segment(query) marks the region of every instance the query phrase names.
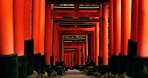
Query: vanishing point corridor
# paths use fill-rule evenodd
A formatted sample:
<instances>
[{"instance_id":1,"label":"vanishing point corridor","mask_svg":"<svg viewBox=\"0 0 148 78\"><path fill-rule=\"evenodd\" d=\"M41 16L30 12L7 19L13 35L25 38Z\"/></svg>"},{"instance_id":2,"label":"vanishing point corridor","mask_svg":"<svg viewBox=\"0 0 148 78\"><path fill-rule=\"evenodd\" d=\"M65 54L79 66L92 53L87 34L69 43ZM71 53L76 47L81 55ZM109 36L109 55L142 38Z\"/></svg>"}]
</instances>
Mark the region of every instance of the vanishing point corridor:
<instances>
[{"instance_id":1,"label":"vanishing point corridor","mask_svg":"<svg viewBox=\"0 0 148 78\"><path fill-rule=\"evenodd\" d=\"M148 0L0 0L0 78L148 78Z\"/></svg>"}]
</instances>

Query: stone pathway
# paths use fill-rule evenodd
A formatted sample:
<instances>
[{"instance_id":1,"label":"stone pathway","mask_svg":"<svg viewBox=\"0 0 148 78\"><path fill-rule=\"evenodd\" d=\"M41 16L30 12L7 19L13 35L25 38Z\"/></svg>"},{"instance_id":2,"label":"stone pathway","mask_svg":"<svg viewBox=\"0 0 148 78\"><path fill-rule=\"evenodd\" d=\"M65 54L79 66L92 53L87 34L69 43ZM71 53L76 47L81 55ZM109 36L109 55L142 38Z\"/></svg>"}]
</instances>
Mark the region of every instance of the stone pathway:
<instances>
[{"instance_id":1,"label":"stone pathway","mask_svg":"<svg viewBox=\"0 0 148 78\"><path fill-rule=\"evenodd\" d=\"M64 75L60 77L55 77L58 78L91 78L91 77L86 75L85 73L78 70L68 70L67 73L66 71Z\"/></svg>"}]
</instances>

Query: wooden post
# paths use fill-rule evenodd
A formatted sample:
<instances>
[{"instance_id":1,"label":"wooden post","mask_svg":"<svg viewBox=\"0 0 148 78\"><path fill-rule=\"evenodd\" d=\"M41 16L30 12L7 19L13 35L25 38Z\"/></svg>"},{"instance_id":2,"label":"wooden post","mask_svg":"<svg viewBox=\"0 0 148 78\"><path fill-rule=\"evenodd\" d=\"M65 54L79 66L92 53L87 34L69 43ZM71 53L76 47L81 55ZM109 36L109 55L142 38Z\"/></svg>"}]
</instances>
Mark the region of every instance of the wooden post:
<instances>
[{"instance_id":1,"label":"wooden post","mask_svg":"<svg viewBox=\"0 0 148 78\"><path fill-rule=\"evenodd\" d=\"M13 26L13 0L0 0L0 69L1 77L6 78L18 78L18 68L17 57L15 53L14 52L14 38L13 33L14 35Z\"/></svg>"},{"instance_id":2,"label":"wooden post","mask_svg":"<svg viewBox=\"0 0 148 78\"><path fill-rule=\"evenodd\" d=\"M131 17L131 40L137 41L138 31L138 1L140 0L132 0L132 4L131 15L132 19Z\"/></svg>"},{"instance_id":3,"label":"wooden post","mask_svg":"<svg viewBox=\"0 0 148 78\"><path fill-rule=\"evenodd\" d=\"M33 33L34 45L34 54L38 54L39 52L39 20L40 22L39 17L39 0L33 0L33 24L32 22L33 26L33 30L32 28Z\"/></svg>"},{"instance_id":4,"label":"wooden post","mask_svg":"<svg viewBox=\"0 0 148 78\"><path fill-rule=\"evenodd\" d=\"M96 44L95 42L96 46L96 64L98 67L98 62L99 50L99 23L96 23L96 32L95 30L96 38Z\"/></svg>"},{"instance_id":5,"label":"wooden post","mask_svg":"<svg viewBox=\"0 0 148 78\"><path fill-rule=\"evenodd\" d=\"M32 19L32 0L25 0L25 16L24 21L25 25L24 30L24 34L25 40L29 40L32 39L32 35L30 34L32 34L31 29L32 27L31 22L32 24L31 20L32 21L31 17Z\"/></svg>"},{"instance_id":6,"label":"wooden post","mask_svg":"<svg viewBox=\"0 0 148 78\"><path fill-rule=\"evenodd\" d=\"M54 63L60 59L59 56L60 56L59 53L60 55L58 48L59 50L58 38L59 38L58 33L58 23L54 23L54 36L53 40L54 38L53 43L53 49L54 47L53 51L54 61Z\"/></svg>"},{"instance_id":7,"label":"wooden post","mask_svg":"<svg viewBox=\"0 0 148 78\"><path fill-rule=\"evenodd\" d=\"M109 20L110 18L109 27L109 39L110 43L109 41L110 45L109 44L110 47L110 56L108 57L112 57L112 55L114 51L114 27L113 14L113 0L109 0Z\"/></svg>"},{"instance_id":8,"label":"wooden post","mask_svg":"<svg viewBox=\"0 0 148 78\"><path fill-rule=\"evenodd\" d=\"M40 51L41 55L44 55L44 47L45 33L45 0L40 0L39 4L40 3L39 7L40 5L39 10L39 14L40 12L39 17L39 53Z\"/></svg>"},{"instance_id":9,"label":"wooden post","mask_svg":"<svg viewBox=\"0 0 148 78\"><path fill-rule=\"evenodd\" d=\"M25 25L24 21L25 13L24 15L25 11L24 13L25 5L24 0L19 1L21 0L14 0L14 50L17 54L19 56L24 56L24 38L25 40L24 35L24 29Z\"/></svg>"},{"instance_id":10,"label":"wooden post","mask_svg":"<svg viewBox=\"0 0 148 78\"><path fill-rule=\"evenodd\" d=\"M114 55L118 56L121 51L121 0L114 0Z\"/></svg>"},{"instance_id":11,"label":"wooden post","mask_svg":"<svg viewBox=\"0 0 148 78\"><path fill-rule=\"evenodd\" d=\"M51 14L52 7L51 4L47 4L49 5L46 5L46 13L45 17L46 15L45 20L46 18L45 23L45 46L46 60L46 64L50 64L50 58L53 54L53 23L52 19Z\"/></svg>"},{"instance_id":12,"label":"wooden post","mask_svg":"<svg viewBox=\"0 0 148 78\"><path fill-rule=\"evenodd\" d=\"M103 13L102 17L103 21L102 19L102 26L103 24L102 29L102 35L103 33L102 38L102 64L106 66L107 64L108 66L108 6L109 5L105 4L103 6Z\"/></svg>"}]
</instances>

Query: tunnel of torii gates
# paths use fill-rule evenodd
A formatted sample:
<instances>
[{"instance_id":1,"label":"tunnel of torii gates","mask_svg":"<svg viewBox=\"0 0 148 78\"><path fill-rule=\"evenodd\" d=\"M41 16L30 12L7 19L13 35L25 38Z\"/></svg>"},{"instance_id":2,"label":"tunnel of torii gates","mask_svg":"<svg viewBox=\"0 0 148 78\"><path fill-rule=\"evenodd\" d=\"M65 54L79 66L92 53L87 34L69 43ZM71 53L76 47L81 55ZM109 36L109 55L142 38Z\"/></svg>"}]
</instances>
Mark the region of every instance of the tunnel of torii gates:
<instances>
[{"instance_id":1,"label":"tunnel of torii gates","mask_svg":"<svg viewBox=\"0 0 148 78\"><path fill-rule=\"evenodd\" d=\"M101 73L105 72L110 71L114 74L127 72L128 76L136 78L147 78L148 76L148 30L147 32L148 26L148 9L148 0L100 0L88 1L83 0L83 2L79 1L69 1L69 2L62 0L63 1L45 0L0 0L0 76L3 78L26 78L26 76L32 74L34 69L39 73L45 73L45 66L51 65L55 65L55 62L59 60L64 61L66 65L70 66L70 55L72 58L72 65L85 65L85 61L94 61L99 68L101 68ZM85 36L85 40L67 40L72 42L67 44L63 36ZM55 8L55 4L74 4L73 9ZM99 6L98 8L88 9L90 7L84 6L87 8L81 8L80 4L95 4ZM73 49L71 50L65 50L67 49ZM73 60L75 57L76 61Z\"/></svg>"}]
</instances>

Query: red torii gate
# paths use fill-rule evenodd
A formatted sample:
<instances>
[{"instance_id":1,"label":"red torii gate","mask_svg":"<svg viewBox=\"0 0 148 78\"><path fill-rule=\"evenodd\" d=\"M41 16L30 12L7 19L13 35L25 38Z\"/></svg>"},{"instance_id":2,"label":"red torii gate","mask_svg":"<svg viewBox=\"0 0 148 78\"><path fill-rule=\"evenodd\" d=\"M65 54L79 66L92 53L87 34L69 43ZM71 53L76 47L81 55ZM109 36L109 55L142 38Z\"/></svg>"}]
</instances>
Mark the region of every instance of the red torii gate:
<instances>
[{"instance_id":1,"label":"red torii gate","mask_svg":"<svg viewBox=\"0 0 148 78\"><path fill-rule=\"evenodd\" d=\"M75 65L75 59L74 60L75 50L72 50L72 51L66 51L64 52L64 57L63 57L63 60L66 66L67 65L69 68L70 66L74 66ZM72 57L72 58L71 57ZM71 58L71 59L70 59Z\"/></svg>"},{"instance_id":2,"label":"red torii gate","mask_svg":"<svg viewBox=\"0 0 148 78\"><path fill-rule=\"evenodd\" d=\"M81 42L71 43L71 45L69 45L69 43L66 43L64 44L64 49L77 49L77 52L75 51L76 56L75 57L77 57L77 63L78 65L85 65L85 63L87 59L85 59L86 56L85 56L85 52L84 52L85 50L84 49L85 49L84 41ZM80 54L82 55L82 58L81 58ZM82 51L82 52L81 51ZM81 52L81 53L80 52Z\"/></svg>"}]
</instances>

